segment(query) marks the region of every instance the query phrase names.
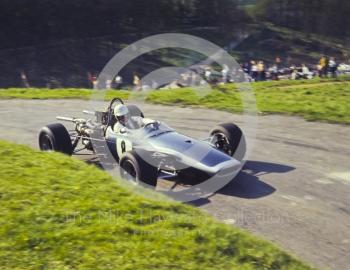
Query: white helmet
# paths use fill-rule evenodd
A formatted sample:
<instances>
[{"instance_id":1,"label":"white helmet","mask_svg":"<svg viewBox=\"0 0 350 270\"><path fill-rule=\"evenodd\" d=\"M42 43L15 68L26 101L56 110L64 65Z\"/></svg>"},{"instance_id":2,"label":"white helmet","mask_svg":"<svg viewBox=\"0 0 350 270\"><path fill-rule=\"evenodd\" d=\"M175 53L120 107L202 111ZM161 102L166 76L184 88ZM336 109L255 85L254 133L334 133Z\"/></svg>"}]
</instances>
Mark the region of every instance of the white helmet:
<instances>
[{"instance_id":1,"label":"white helmet","mask_svg":"<svg viewBox=\"0 0 350 270\"><path fill-rule=\"evenodd\" d=\"M114 112L115 117L117 117L126 116L129 112L127 106L123 105L124 104L120 104L116 106L115 105Z\"/></svg>"}]
</instances>

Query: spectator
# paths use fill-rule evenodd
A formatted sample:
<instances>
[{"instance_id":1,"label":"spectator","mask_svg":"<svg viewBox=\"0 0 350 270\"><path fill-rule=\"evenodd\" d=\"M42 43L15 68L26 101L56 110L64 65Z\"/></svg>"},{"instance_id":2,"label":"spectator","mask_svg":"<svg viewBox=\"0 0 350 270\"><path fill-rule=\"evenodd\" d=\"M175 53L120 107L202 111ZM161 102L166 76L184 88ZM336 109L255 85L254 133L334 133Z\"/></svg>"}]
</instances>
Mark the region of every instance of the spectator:
<instances>
[{"instance_id":1,"label":"spectator","mask_svg":"<svg viewBox=\"0 0 350 270\"><path fill-rule=\"evenodd\" d=\"M251 74L251 63L247 62L245 63L244 63L242 67L245 73L250 74Z\"/></svg>"},{"instance_id":2,"label":"spectator","mask_svg":"<svg viewBox=\"0 0 350 270\"><path fill-rule=\"evenodd\" d=\"M291 72L290 79L293 80L297 80L298 78L298 72L295 66L291 66L290 68Z\"/></svg>"},{"instance_id":3,"label":"spectator","mask_svg":"<svg viewBox=\"0 0 350 270\"><path fill-rule=\"evenodd\" d=\"M275 77L272 79L279 80L279 76L278 75L280 66L282 61L280 57L278 55L275 59L275 63L273 68L276 73L272 75Z\"/></svg>"},{"instance_id":4,"label":"spectator","mask_svg":"<svg viewBox=\"0 0 350 270\"><path fill-rule=\"evenodd\" d=\"M259 61L258 66L258 81L265 81L266 79L266 75L264 62L263 61Z\"/></svg>"},{"instance_id":5,"label":"spectator","mask_svg":"<svg viewBox=\"0 0 350 270\"><path fill-rule=\"evenodd\" d=\"M256 81L258 77L258 67L255 61L251 61L251 76L254 82L255 81Z\"/></svg>"},{"instance_id":6,"label":"spectator","mask_svg":"<svg viewBox=\"0 0 350 270\"><path fill-rule=\"evenodd\" d=\"M276 57L275 59L275 63L277 66L281 64L281 58L280 57Z\"/></svg>"},{"instance_id":7,"label":"spectator","mask_svg":"<svg viewBox=\"0 0 350 270\"><path fill-rule=\"evenodd\" d=\"M97 84L96 81L97 80L96 76L89 72L87 72L87 77L91 87L94 88L95 88L96 84Z\"/></svg>"},{"instance_id":8,"label":"spectator","mask_svg":"<svg viewBox=\"0 0 350 270\"><path fill-rule=\"evenodd\" d=\"M112 84L112 80L108 79L107 81L106 79L106 89L111 89Z\"/></svg>"},{"instance_id":9,"label":"spectator","mask_svg":"<svg viewBox=\"0 0 350 270\"><path fill-rule=\"evenodd\" d=\"M25 75L24 71L21 71L20 76L24 87L28 88L30 87L26 74Z\"/></svg>"},{"instance_id":10,"label":"spectator","mask_svg":"<svg viewBox=\"0 0 350 270\"><path fill-rule=\"evenodd\" d=\"M329 67L329 59L330 58L326 57L325 66L324 73L325 77L328 77Z\"/></svg>"},{"instance_id":11,"label":"spectator","mask_svg":"<svg viewBox=\"0 0 350 270\"><path fill-rule=\"evenodd\" d=\"M135 73L134 72L133 80L134 90L139 91L141 91L142 90L142 86L141 81L137 74Z\"/></svg>"},{"instance_id":12,"label":"spectator","mask_svg":"<svg viewBox=\"0 0 350 270\"><path fill-rule=\"evenodd\" d=\"M271 79L274 80L278 80L278 68L277 64L274 64L270 69L271 75Z\"/></svg>"},{"instance_id":13,"label":"spectator","mask_svg":"<svg viewBox=\"0 0 350 270\"><path fill-rule=\"evenodd\" d=\"M302 64L301 73L302 78L307 79L312 79L313 77L312 72L310 72L309 68L304 64Z\"/></svg>"},{"instance_id":14,"label":"spectator","mask_svg":"<svg viewBox=\"0 0 350 270\"><path fill-rule=\"evenodd\" d=\"M211 74L212 72L210 67L207 67L206 66L204 75L207 82L210 83L211 79Z\"/></svg>"},{"instance_id":15,"label":"spectator","mask_svg":"<svg viewBox=\"0 0 350 270\"><path fill-rule=\"evenodd\" d=\"M319 69L319 76L322 77L326 76L327 75L326 66L326 57L322 56L319 62L318 71Z\"/></svg>"},{"instance_id":16,"label":"spectator","mask_svg":"<svg viewBox=\"0 0 350 270\"><path fill-rule=\"evenodd\" d=\"M228 77L229 69L227 65L223 65L223 68L221 72L222 78L222 83L227 83L228 79Z\"/></svg>"},{"instance_id":17,"label":"spectator","mask_svg":"<svg viewBox=\"0 0 350 270\"><path fill-rule=\"evenodd\" d=\"M121 76L119 75L118 74L115 78L114 82L115 84L115 88L118 89L120 88L123 82L123 80Z\"/></svg>"},{"instance_id":18,"label":"spectator","mask_svg":"<svg viewBox=\"0 0 350 270\"><path fill-rule=\"evenodd\" d=\"M96 89L97 87L98 81L97 80L97 76L96 75L92 75L92 85L93 89Z\"/></svg>"},{"instance_id":19,"label":"spectator","mask_svg":"<svg viewBox=\"0 0 350 270\"><path fill-rule=\"evenodd\" d=\"M319 77L322 77L322 67L320 63L317 65L317 73Z\"/></svg>"},{"instance_id":20,"label":"spectator","mask_svg":"<svg viewBox=\"0 0 350 270\"><path fill-rule=\"evenodd\" d=\"M337 64L334 57L331 57L329 61L329 69L332 77L335 78L337 77Z\"/></svg>"},{"instance_id":21,"label":"spectator","mask_svg":"<svg viewBox=\"0 0 350 270\"><path fill-rule=\"evenodd\" d=\"M196 72L194 71L191 72L191 77L190 82L192 86L197 85L198 85L198 77ZM209 69L210 74L208 73L209 75L209 79L211 76L211 70Z\"/></svg>"}]
</instances>

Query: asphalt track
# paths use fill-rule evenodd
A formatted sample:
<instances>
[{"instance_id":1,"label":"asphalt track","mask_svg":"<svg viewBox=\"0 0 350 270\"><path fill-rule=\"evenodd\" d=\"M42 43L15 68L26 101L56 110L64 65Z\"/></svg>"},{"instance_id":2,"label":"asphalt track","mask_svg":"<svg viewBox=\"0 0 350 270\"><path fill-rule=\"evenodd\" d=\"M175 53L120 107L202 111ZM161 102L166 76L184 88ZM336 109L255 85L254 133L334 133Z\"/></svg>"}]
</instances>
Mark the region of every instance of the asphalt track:
<instances>
[{"instance_id":1,"label":"asphalt track","mask_svg":"<svg viewBox=\"0 0 350 270\"><path fill-rule=\"evenodd\" d=\"M350 239L350 126L323 123L307 122L300 118L276 115L258 116L255 146L243 171L227 186L209 198L199 200L193 203L224 222L238 226L270 240L308 262L321 268L340 269L349 269ZM0 138L28 145L37 148L37 133L41 126L55 122L55 115L72 116L81 116L81 110L91 108L89 101L67 100L27 100L1 100L0 105ZM164 121L184 134L198 138L206 137L210 129L218 123L232 121L242 125L242 116L212 110L168 107L143 104L142 109L148 117Z\"/></svg>"}]
</instances>

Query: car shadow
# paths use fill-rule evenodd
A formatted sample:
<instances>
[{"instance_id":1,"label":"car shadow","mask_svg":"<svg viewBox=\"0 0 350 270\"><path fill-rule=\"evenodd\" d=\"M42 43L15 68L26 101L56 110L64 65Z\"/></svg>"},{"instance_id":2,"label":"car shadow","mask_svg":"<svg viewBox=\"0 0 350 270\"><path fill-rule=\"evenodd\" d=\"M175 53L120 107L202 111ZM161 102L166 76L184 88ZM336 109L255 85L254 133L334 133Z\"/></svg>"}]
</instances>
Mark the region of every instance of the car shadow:
<instances>
[{"instance_id":1,"label":"car shadow","mask_svg":"<svg viewBox=\"0 0 350 270\"><path fill-rule=\"evenodd\" d=\"M295 167L280 164L264 162L256 161L247 161L242 171L227 185L220 190L215 193L230 196L247 199L256 199L268 196L275 192L276 190L274 187L260 180L260 176L273 173L278 173L283 174L295 170ZM200 206L205 204L210 203L210 198L205 198L189 203L195 206Z\"/></svg>"},{"instance_id":2,"label":"car shadow","mask_svg":"<svg viewBox=\"0 0 350 270\"><path fill-rule=\"evenodd\" d=\"M281 164L257 161L247 161L244 166L241 172L227 185L218 191L213 195L219 194L241 198L248 199L256 199L268 196L276 191L274 187L260 180L260 177L263 175L275 173L281 174L289 172L295 170L295 167L290 166ZM191 205L198 206L210 203L210 197L208 198L204 198L194 201L190 203ZM100 163L98 158L96 157L91 157L85 160L88 164L92 164L98 167L103 168ZM199 183L188 183L186 184L194 185Z\"/></svg>"},{"instance_id":3,"label":"car shadow","mask_svg":"<svg viewBox=\"0 0 350 270\"><path fill-rule=\"evenodd\" d=\"M256 175L259 174L259 175L263 174L276 173L286 173L294 170L297 168L290 166L281 164L265 162L257 161L247 161L244 166L243 170L249 170Z\"/></svg>"},{"instance_id":4,"label":"car shadow","mask_svg":"<svg viewBox=\"0 0 350 270\"><path fill-rule=\"evenodd\" d=\"M260 180L260 176L273 173L286 173L295 169L294 167L289 166L280 164L264 162L256 161L247 161L243 169L230 183L216 193L225 195L232 196L249 199L255 199L267 196L275 192L277 190L270 185Z\"/></svg>"}]
</instances>

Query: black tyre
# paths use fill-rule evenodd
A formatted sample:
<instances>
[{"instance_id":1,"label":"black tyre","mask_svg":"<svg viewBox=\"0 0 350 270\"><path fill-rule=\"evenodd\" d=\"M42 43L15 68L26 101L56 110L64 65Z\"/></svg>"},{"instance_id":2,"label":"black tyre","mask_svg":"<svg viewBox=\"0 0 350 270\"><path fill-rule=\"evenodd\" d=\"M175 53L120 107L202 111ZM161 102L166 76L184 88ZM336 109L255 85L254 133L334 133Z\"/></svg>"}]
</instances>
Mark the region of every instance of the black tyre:
<instances>
[{"instance_id":1,"label":"black tyre","mask_svg":"<svg viewBox=\"0 0 350 270\"><path fill-rule=\"evenodd\" d=\"M130 116L138 116L144 118L144 115L142 111L135 105L127 105L128 111L129 109Z\"/></svg>"},{"instance_id":2,"label":"black tyre","mask_svg":"<svg viewBox=\"0 0 350 270\"><path fill-rule=\"evenodd\" d=\"M243 133L241 129L236 125L232 123L225 123L219 125L212 130L210 134L213 137L216 148L222 151L240 161L243 160L246 153L246 141Z\"/></svg>"},{"instance_id":3,"label":"black tyre","mask_svg":"<svg viewBox=\"0 0 350 270\"><path fill-rule=\"evenodd\" d=\"M73 148L70 136L67 130L63 125L59 123L54 123L56 124L51 124L42 128L39 133L39 146L42 151L55 151L63 153L68 155L72 155L73 151Z\"/></svg>"},{"instance_id":4,"label":"black tyre","mask_svg":"<svg viewBox=\"0 0 350 270\"><path fill-rule=\"evenodd\" d=\"M157 183L158 173L158 169L154 167L145 161L140 157L139 157L135 151L131 151L123 154L120 160L120 174L122 178L132 182L138 185L142 185L147 187L151 186L152 187L156 187Z\"/></svg>"}]
</instances>

